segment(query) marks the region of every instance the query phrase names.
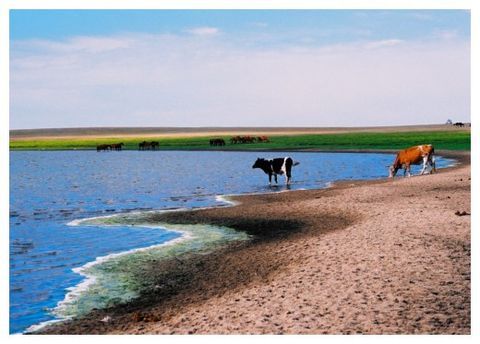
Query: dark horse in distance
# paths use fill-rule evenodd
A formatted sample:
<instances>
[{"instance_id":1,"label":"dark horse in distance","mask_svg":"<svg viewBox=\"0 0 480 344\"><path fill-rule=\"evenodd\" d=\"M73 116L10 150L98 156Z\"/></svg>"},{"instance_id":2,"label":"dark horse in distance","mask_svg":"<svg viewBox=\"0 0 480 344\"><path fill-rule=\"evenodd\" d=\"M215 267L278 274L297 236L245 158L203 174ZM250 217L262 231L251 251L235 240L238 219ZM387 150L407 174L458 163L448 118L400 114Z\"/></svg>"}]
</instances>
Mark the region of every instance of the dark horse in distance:
<instances>
[{"instance_id":1,"label":"dark horse in distance","mask_svg":"<svg viewBox=\"0 0 480 344\"><path fill-rule=\"evenodd\" d=\"M144 141L139 143L139 150L155 150L159 149L159 142L157 141L152 141L150 142Z\"/></svg>"},{"instance_id":2,"label":"dark horse in distance","mask_svg":"<svg viewBox=\"0 0 480 344\"><path fill-rule=\"evenodd\" d=\"M109 144L99 144L101 145L97 145L97 152L104 151L108 151L112 149L111 145Z\"/></svg>"}]
</instances>

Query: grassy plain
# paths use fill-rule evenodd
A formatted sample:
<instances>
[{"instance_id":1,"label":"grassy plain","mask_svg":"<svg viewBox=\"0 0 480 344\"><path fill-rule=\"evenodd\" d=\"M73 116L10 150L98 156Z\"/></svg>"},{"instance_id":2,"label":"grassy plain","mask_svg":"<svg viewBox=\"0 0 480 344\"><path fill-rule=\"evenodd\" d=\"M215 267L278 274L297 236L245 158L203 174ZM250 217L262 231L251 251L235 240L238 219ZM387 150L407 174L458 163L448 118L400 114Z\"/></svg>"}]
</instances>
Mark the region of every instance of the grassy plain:
<instances>
[{"instance_id":1,"label":"grassy plain","mask_svg":"<svg viewBox=\"0 0 480 344\"><path fill-rule=\"evenodd\" d=\"M380 150L398 149L419 144L432 143L436 149L455 150L470 150L470 130L446 130L446 131L376 132L356 132L344 133L279 135L275 134L269 135L271 141L267 143L239 144L230 144L231 135L224 135L195 136L178 134L178 136L151 136L147 137L122 135L107 137L32 138L17 140L10 140L10 150L87 150L96 149L96 145L101 144L124 142L124 149L131 150L138 150L138 143L144 140L151 141L159 141L161 150L263 150ZM209 140L214 137L223 138L227 144L222 147L213 147L209 146Z\"/></svg>"}]
</instances>

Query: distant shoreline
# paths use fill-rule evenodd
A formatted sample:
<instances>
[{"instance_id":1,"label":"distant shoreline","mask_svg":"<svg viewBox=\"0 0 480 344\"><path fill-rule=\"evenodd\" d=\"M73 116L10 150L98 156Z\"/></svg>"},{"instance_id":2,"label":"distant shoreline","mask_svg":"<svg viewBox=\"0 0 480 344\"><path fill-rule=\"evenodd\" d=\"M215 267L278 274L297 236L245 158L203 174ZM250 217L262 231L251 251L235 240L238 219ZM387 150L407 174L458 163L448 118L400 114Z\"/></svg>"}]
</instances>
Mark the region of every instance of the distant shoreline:
<instances>
[{"instance_id":1,"label":"distant shoreline","mask_svg":"<svg viewBox=\"0 0 480 344\"><path fill-rule=\"evenodd\" d=\"M432 124L430 125L420 125L353 127L110 127L64 128L24 129L16 129L10 130L10 141L23 140L63 138L101 138L121 136L122 137L140 136L149 137L174 137L183 136L190 137L194 136L225 135L263 134L278 135L322 134L365 132L398 132L421 131L444 131L470 130L469 126L458 128L451 125L439 124Z\"/></svg>"},{"instance_id":2,"label":"distant shoreline","mask_svg":"<svg viewBox=\"0 0 480 344\"><path fill-rule=\"evenodd\" d=\"M139 143L145 141L149 142L156 141L159 150L165 150L252 151L287 151L310 150L321 151L396 150L415 145L428 143L434 145L436 149L457 150L469 150L471 141L470 134L470 127L459 127L442 125L424 126L333 128L143 128L143 132L139 132L137 128L116 128L53 129L18 131L11 131L10 142L10 150L96 150L99 145L109 145L115 143L123 143L122 150L139 150ZM253 143L235 143L230 140L235 136L251 136ZM223 145L211 145L209 141L213 138L223 140ZM259 136L266 136L267 140L258 141Z\"/></svg>"}]
</instances>

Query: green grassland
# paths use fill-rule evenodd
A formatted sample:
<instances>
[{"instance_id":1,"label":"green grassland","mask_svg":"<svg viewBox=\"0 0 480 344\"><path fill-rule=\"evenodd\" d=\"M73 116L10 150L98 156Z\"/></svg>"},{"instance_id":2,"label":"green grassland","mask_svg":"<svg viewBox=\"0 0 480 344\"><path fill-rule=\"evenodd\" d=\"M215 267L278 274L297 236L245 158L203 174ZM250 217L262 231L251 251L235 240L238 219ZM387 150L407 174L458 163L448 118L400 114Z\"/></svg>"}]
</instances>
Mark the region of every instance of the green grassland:
<instances>
[{"instance_id":1,"label":"green grassland","mask_svg":"<svg viewBox=\"0 0 480 344\"><path fill-rule=\"evenodd\" d=\"M142 141L159 141L161 150L284 150L314 149L321 150L395 150L419 144L433 144L436 149L455 150L470 150L470 131L426 131L422 132L373 132L333 134L283 135L270 135L270 142L266 143L238 144L230 144L230 136L221 136L227 144L221 147L211 147L208 142L213 136L197 137L157 138L127 137L97 138L62 139L14 140L10 142L10 150L87 150L96 149L97 144L103 144L123 142L125 144L124 149L131 150L138 150L138 143Z\"/></svg>"}]
</instances>

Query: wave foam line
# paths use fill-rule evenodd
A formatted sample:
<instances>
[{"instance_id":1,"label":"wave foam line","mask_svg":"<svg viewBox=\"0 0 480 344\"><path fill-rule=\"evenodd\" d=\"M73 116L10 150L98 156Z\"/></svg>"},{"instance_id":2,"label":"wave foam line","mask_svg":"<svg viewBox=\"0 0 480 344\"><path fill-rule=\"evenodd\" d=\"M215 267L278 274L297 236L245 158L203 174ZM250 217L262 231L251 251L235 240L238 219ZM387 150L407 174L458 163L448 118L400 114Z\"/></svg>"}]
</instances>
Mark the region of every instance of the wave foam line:
<instances>
[{"instance_id":1,"label":"wave foam line","mask_svg":"<svg viewBox=\"0 0 480 344\"><path fill-rule=\"evenodd\" d=\"M84 280L75 286L67 288L68 292L62 301L59 301L54 309L54 315L58 318L30 326L24 333L29 333L37 331L51 324L61 322L72 319L72 316L62 316L61 313L62 309L81 297L82 293L88 290L93 285L96 283L97 279L94 274L88 274L86 271L93 266L101 264L109 260L136 253L158 248L177 244L180 242L189 240L193 238L193 237L189 231L174 230L169 228L168 231L180 233L183 236L160 244L152 245L147 247L137 248L100 257L98 257L93 261L87 263L80 267L71 269L72 271L84 277ZM155 228L165 229L164 227L154 226L136 226L134 227ZM76 225L88 219L82 220L74 220L75 224L71 225ZM104 217L95 217L99 219ZM108 218L112 216L104 216Z\"/></svg>"},{"instance_id":2,"label":"wave foam line","mask_svg":"<svg viewBox=\"0 0 480 344\"><path fill-rule=\"evenodd\" d=\"M241 202L239 201L232 200L231 197L242 196L268 195L269 194L277 194L286 192L297 191L308 190L305 188L301 188L297 189L293 189L295 190L288 189L276 191L257 192L243 193L235 194L217 195L215 198L217 202L220 202L230 204L231 206L235 206L241 204ZM208 208L215 208L215 206L211 207L205 207Z\"/></svg>"},{"instance_id":3,"label":"wave foam line","mask_svg":"<svg viewBox=\"0 0 480 344\"><path fill-rule=\"evenodd\" d=\"M79 297L83 291L87 290L90 286L96 282L96 277L85 272L92 267L103 263L109 260L124 256L157 248L176 244L183 241L190 240L192 236L188 231L172 230L168 229L170 231L179 233L183 236L160 244L152 245L147 247L137 248L117 253L113 253L102 257L98 257L93 261L89 262L82 266L77 268L73 268L72 271L86 278L76 286L74 287L67 288L68 292L63 300L58 303L56 309L60 309L65 305ZM134 226L137 227L142 227L146 228L149 226ZM160 228L165 229L162 227L150 227L153 228Z\"/></svg>"},{"instance_id":4,"label":"wave foam line","mask_svg":"<svg viewBox=\"0 0 480 344\"><path fill-rule=\"evenodd\" d=\"M230 205L231 206L235 206L241 204L241 202L232 200L230 197L236 195L217 195L215 198L216 201L220 203L225 203Z\"/></svg>"},{"instance_id":5,"label":"wave foam line","mask_svg":"<svg viewBox=\"0 0 480 344\"><path fill-rule=\"evenodd\" d=\"M152 225L148 225L144 223L136 225L129 225L134 227L153 228L161 228L171 232L181 233L181 237L159 244L141 248L137 248L96 258L95 260L87 263L80 267L71 270L85 278L80 283L73 287L67 288L68 291L63 300L57 303L57 306L53 309L52 314L58 318L32 326L27 329L27 333L37 331L42 328L56 322L68 320L74 318L79 313L69 314L69 308L85 296L91 288L95 288L96 284L103 283L99 280L95 270L91 268L111 260L143 251L152 250L168 246L177 246L188 245L189 240L195 243L206 243L201 245L206 248L215 246L219 241L244 240L249 239L248 235L236 231L227 227L222 227L207 225L171 225L164 223ZM78 225L82 224L93 219L97 219L117 217L132 215L132 213L122 213L72 221L71 225ZM118 226L122 223L109 224L97 223L89 223L85 225L104 226ZM179 208L174 210L160 210L160 212L171 211L179 211ZM141 211L140 214L150 213L153 211ZM135 220L142 220L141 217ZM205 230L205 226L210 227ZM199 231L196 230L200 226ZM211 228L214 229L212 233Z\"/></svg>"},{"instance_id":6,"label":"wave foam line","mask_svg":"<svg viewBox=\"0 0 480 344\"><path fill-rule=\"evenodd\" d=\"M62 322L70 319L72 317L64 317L66 318L59 319L55 319L42 322L41 323L29 326L23 333L18 333L21 334L28 334L33 333L42 329L48 326L53 324Z\"/></svg>"},{"instance_id":7,"label":"wave foam line","mask_svg":"<svg viewBox=\"0 0 480 344\"><path fill-rule=\"evenodd\" d=\"M152 213L162 213L182 211L193 210L195 209L183 208L177 208L175 209L169 209L151 210L137 211L117 213L109 215L104 215L86 218L78 219L73 220L67 223L68 226L79 226L87 222L93 221L101 219L115 218L115 217L140 215ZM139 227L150 227L148 226L136 226ZM107 224L102 224L103 227ZM151 228L157 228L157 226Z\"/></svg>"}]
</instances>

